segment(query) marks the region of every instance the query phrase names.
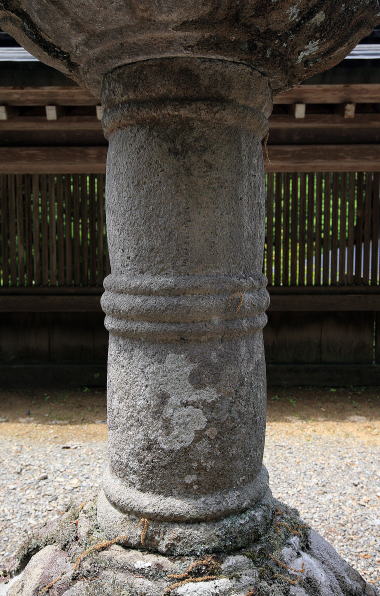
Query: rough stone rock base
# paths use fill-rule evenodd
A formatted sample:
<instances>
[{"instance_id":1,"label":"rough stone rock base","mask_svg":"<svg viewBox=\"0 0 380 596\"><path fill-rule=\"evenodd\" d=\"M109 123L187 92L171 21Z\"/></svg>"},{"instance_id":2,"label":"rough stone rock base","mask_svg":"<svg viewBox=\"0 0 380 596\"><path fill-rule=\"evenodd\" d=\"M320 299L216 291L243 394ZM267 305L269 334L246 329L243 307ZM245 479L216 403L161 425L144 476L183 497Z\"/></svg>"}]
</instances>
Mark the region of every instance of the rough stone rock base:
<instances>
[{"instance_id":1,"label":"rough stone rock base","mask_svg":"<svg viewBox=\"0 0 380 596\"><path fill-rule=\"evenodd\" d=\"M228 555L221 553L199 557L168 557L144 551L144 539L149 529L146 520L141 522L141 549L124 548L125 537L121 536L107 541L96 524L95 500L80 507L74 507L53 527L44 527L21 548L13 572L22 574L8 589L8 596L148 596L175 595L190 596L375 596L379 593L364 581L360 575L347 564L325 540L301 521L297 512L279 502L275 502L273 521L267 534L247 548Z\"/></svg>"}]
</instances>

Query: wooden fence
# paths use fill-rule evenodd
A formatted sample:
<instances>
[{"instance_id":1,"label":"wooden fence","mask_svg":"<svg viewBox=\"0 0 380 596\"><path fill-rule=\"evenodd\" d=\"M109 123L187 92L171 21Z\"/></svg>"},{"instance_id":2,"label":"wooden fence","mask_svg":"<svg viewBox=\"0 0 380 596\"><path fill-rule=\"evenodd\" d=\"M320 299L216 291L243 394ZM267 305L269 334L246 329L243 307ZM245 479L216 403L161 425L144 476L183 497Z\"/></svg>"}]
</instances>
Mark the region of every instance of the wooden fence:
<instances>
[{"instance_id":1,"label":"wooden fence","mask_svg":"<svg viewBox=\"0 0 380 596\"><path fill-rule=\"evenodd\" d=\"M264 333L269 384L346 385L380 384L380 281L379 268L380 202L380 173L334 173L267 173L267 224L264 269L268 277L271 300L268 325ZM9 174L0 177L0 386L32 384L94 385L105 384L107 341L99 300L103 279L109 269L105 228L104 201L104 174L49 175L29 174Z\"/></svg>"},{"instance_id":2,"label":"wooden fence","mask_svg":"<svg viewBox=\"0 0 380 596\"><path fill-rule=\"evenodd\" d=\"M379 281L380 190L380 173L301 173L268 174L267 237L265 259L265 268L270 286L296 287L301 286L332 286L377 285Z\"/></svg>"},{"instance_id":3,"label":"wooden fence","mask_svg":"<svg viewBox=\"0 0 380 596\"><path fill-rule=\"evenodd\" d=\"M41 287L100 286L109 268L105 230L104 199L104 175L84 175L0 175L0 238L0 286L5 287Z\"/></svg>"},{"instance_id":4,"label":"wooden fence","mask_svg":"<svg viewBox=\"0 0 380 596\"><path fill-rule=\"evenodd\" d=\"M291 287L374 286L380 283L379 243L380 229L380 172L339 173L271 173L267 175L267 224L264 268L270 287ZM100 287L109 269L105 228L104 201L104 174L46 175L0 175L0 288L71 287Z\"/></svg>"}]
</instances>

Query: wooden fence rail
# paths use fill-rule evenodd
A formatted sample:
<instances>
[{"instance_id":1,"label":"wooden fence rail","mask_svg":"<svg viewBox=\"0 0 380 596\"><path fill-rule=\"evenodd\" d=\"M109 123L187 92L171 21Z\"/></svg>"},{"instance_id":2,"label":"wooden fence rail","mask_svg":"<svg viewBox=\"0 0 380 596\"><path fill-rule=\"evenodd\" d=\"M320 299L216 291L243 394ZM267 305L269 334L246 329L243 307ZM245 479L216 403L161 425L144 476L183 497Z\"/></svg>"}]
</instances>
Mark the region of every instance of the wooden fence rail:
<instances>
[{"instance_id":1,"label":"wooden fence rail","mask_svg":"<svg viewBox=\"0 0 380 596\"><path fill-rule=\"evenodd\" d=\"M377 286L380 282L379 238L380 234L380 172L319 173L267 173L267 224L264 269L271 287L290 287ZM100 287L109 270L105 229L104 198L105 178L103 174L42 175L36 174L0 174L0 288L16 288L49 287L53 288Z\"/></svg>"}]
</instances>

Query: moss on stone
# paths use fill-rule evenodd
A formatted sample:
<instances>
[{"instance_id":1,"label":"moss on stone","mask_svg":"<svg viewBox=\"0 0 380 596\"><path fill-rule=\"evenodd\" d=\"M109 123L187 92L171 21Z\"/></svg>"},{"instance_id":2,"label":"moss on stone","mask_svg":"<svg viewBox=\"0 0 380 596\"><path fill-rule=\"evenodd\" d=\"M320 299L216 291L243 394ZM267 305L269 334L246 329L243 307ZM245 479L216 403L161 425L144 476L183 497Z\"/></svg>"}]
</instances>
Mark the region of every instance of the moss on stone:
<instances>
[{"instance_id":1,"label":"moss on stone","mask_svg":"<svg viewBox=\"0 0 380 596\"><path fill-rule=\"evenodd\" d=\"M281 560L281 551L288 546L291 539L295 536L299 539L299 548L303 550L307 550L309 526L303 523L297 511L288 507L281 503L276 502L276 507L273 522L268 531L258 543L254 545L251 549L244 551L244 554L253 561L259 574L259 585L257 589L258 596L265 596L269 595L272 596L272 592L268 591L278 587L282 590L279 594L286 595L289 593L291 585L297 585L302 586L303 582L303 578L297 578L294 574L290 574L286 566Z\"/></svg>"}]
</instances>

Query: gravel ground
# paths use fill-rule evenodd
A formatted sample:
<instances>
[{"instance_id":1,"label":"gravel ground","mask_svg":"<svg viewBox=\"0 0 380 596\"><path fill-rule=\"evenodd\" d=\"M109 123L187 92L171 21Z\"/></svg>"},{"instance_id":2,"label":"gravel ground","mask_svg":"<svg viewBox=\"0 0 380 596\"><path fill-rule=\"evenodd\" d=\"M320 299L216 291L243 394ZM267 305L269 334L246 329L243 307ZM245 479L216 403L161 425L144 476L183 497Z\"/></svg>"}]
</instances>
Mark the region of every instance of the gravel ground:
<instances>
[{"instance_id":1,"label":"gravel ground","mask_svg":"<svg viewBox=\"0 0 380 596\"><path fill-rule=\"evenodd\" d=\"M338 552L353 564L369 582L380 584L380 576L377 566L380 552L376 548L376 540L379 536L380 512L376 508L380 496L378 478L379 449L375 446L348 439L308 435L304 437L286 436L274 425L269 425L266 452L266 464L271 475L271 485L275 496L298 508L305 520L337 547ZM74 443L70 445L31 443L24 441L0 440L1 451L0 524L1 531L0 554L1 566L5 567L20 540L20 535L41 521L58 516L72 501L85 500L99 486L105 457L105 442Z\"/></svg>"}]
</instances>

